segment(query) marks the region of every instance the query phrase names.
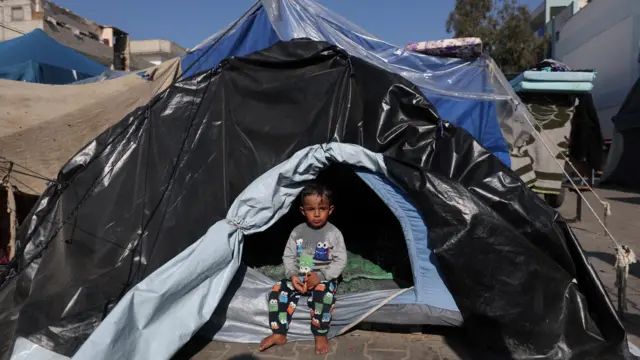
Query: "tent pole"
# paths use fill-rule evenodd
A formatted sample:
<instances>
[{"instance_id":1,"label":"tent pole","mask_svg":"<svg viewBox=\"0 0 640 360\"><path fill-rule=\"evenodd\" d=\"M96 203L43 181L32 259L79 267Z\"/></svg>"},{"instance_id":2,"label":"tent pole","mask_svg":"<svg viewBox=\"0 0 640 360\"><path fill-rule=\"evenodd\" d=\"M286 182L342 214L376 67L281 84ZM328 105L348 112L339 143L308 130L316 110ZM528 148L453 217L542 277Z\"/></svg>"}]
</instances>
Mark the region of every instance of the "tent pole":
<instances>
[{"instance_id":1,"label":"tent pole","mask_svg":"<svg viewBox=\"0 0 640 360\"><path fill-rule=\"evenodd\" d=\"M400 295L406 292L406 291L414 289L413 285L412 287L406 288L399 291L387 298L364 314L355 321L343 328L337 335L338 336L342 335L355 326L361 322L367 317Z\"/></svg>"}]
</instances>

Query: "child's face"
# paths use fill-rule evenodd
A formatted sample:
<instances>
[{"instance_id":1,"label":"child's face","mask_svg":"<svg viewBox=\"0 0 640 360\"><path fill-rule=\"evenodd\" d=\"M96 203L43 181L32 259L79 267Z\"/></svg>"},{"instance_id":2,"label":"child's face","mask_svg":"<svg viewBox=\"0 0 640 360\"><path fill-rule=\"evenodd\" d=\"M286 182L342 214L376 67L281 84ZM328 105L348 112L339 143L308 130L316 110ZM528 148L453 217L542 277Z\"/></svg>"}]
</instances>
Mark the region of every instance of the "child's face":
<instances>
[{"instance_id":1,"label":"child's face","mask_svg":"<svg viewBox=\"0 0 640 360\"><path fill-rule=\"evenodd\" d=\"M329 215L331 214L334 208L329 202L328 196L313 195L303 198L303 206L300 207L301 212L305 217L309 225L314 228L321 228L327 223Z\"/></svg>"}]
</instances>

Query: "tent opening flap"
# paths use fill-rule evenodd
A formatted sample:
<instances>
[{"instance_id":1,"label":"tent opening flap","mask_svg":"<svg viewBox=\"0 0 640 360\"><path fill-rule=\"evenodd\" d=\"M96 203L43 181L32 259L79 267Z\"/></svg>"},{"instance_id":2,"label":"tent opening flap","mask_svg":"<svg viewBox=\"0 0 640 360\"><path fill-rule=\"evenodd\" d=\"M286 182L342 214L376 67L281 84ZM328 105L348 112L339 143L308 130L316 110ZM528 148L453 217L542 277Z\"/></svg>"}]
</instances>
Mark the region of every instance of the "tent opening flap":
<instances>
[{"instance_id":1,"label":"tent opening flap","mask_svg":"<svg viewBox=\"0 0 640 360\"><path fill-rule=\"evenodd\" d=\"M320 172L316 180L332 189L335 209L329 221L339 228L343 234L349 256L348 264L343 273L343 281L339 292L344 293L408 287L413 286L414 281L412 273L411 263L402 227L393 213L371 188L356 175L351 167L345 165L333 164ZM243 263L276 280L285 275L282 266L282 253L290 233L294 227L304 221L299 209L300 197L298 196L286 214L265 231L246 236L243 251Z\"/></svg>"}]
</instances>

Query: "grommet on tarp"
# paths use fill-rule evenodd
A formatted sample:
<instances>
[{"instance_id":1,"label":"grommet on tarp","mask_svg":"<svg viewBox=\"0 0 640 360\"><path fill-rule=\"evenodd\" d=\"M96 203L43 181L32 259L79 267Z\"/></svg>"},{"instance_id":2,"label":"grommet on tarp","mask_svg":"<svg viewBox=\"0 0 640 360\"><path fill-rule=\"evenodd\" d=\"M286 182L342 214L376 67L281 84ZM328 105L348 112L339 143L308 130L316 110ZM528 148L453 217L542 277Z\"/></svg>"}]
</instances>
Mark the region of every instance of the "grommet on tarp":
<instances>
[{"instance_id":1,"label":"grommet on tarp","mask_svg":"<svg viewBox=\"0 0 640 360\"><path fill-rule=\"evenodd\" d=\"M616 261L615 265L616 273L616 280L615 285L618 289L618 310L620 318L624 318L625 311L628 310L626 298L626 291L629 268L630 265L637 262L636 256L632 249L625 245L616 247Z\"/></svg>"}]
</instances>

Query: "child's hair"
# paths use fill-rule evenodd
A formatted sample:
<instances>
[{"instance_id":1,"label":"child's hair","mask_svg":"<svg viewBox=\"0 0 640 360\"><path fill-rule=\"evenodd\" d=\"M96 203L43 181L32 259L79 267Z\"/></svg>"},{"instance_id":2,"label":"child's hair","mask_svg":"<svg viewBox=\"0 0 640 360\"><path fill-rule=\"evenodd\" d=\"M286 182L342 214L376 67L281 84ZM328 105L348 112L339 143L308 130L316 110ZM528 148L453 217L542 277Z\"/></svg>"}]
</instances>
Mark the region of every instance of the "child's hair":
<instances>
[{"instance_id":1,"label":"child's hair","mask_svg":"<svg viewBox=\"0 0 640 360\"><path fill-rule=\"evenodd\" d=\"M301 195L301 201L304 205L304 199L308 196L313 196L311 195L320 196L326 196L330 204L332 204L332 191L325 186L319 183L315 182L311 182L306 185L302 190Z\"/></svg>"}]
</instances>

